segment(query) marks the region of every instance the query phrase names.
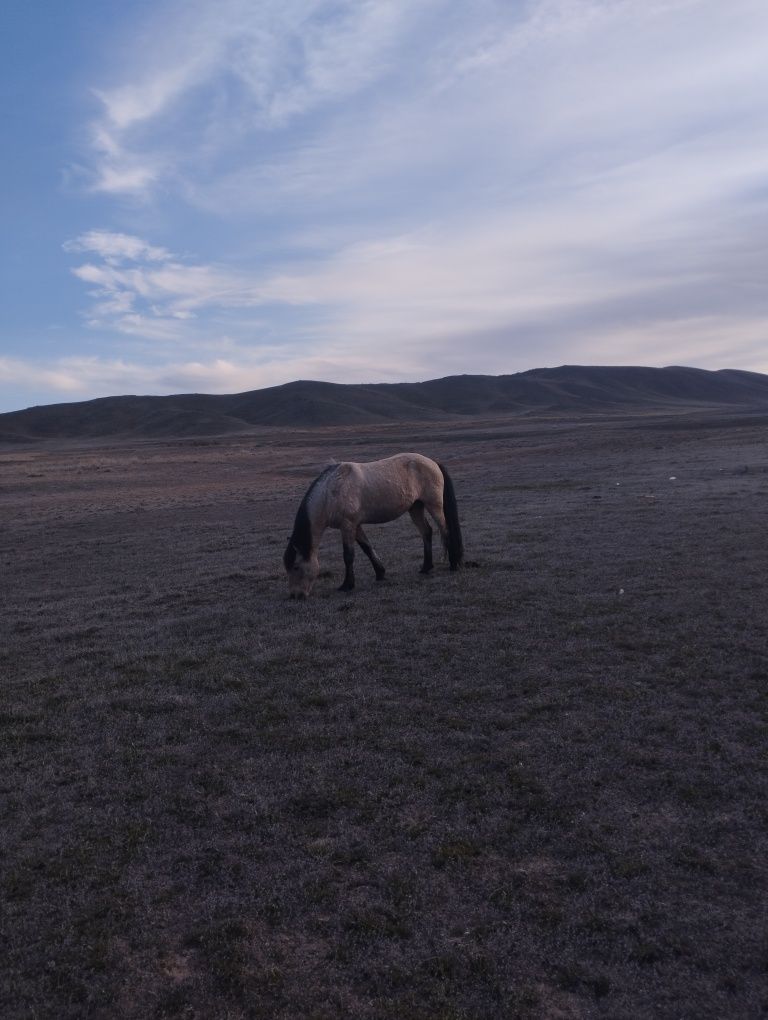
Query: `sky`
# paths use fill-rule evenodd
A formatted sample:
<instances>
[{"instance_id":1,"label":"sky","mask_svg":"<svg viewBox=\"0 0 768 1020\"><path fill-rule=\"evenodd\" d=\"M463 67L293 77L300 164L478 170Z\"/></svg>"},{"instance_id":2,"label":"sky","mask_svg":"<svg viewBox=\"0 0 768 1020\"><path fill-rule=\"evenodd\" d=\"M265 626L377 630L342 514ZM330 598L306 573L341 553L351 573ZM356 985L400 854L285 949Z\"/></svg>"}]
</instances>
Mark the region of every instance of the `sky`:
<instances>
[{"instance_id":1,"label":"sky","mask_svg":"<svg viewBox=\"0 0 768 1020\"><path fill-rule=\"evenodd\" d=\"M3 114L0 354L0 410L125 393L236 392L302 379L356 382L419 380L461 373L502 374L561 364L688 365L768 371L768 7L764 0L248 0L62 0L58 4L4 0L0 14L0 86L6 99Z\"/></svg>"}]
</instances>

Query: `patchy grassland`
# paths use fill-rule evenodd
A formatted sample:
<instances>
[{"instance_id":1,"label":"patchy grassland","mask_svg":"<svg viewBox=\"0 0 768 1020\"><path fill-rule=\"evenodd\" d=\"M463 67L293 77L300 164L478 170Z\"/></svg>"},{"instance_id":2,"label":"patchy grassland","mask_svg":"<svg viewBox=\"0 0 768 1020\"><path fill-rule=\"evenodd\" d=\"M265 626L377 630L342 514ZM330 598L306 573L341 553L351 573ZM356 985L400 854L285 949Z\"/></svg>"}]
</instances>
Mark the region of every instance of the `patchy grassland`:
<instances>
[{"instance_id":1,"label":"patchy grassland","mask_svg":"<svg viewBox=\"0 0 768 1020\"><path fill-rule=\"evenodd\" d=\"M764 421L701 414L688 416L510 420L458 425L265 431L249 437L127 445L11 448L0 451L0 562L3 608L0 654L0 896L0 1012L4 1017L387 1018L418 1020L537 1017L756 1017L768 1010L766 839L768 615L768 451ZM322 566L330 570L306 605L287 601L280 559L299 498L327 459L370 459L411 448L445 460L456 482L470 567L419 576L421 541L408 520L369 530L390 574L379 586L361 555L353 595L335 592L342 569L337 535L325 539Z\"/></svg>"}]
</instances>

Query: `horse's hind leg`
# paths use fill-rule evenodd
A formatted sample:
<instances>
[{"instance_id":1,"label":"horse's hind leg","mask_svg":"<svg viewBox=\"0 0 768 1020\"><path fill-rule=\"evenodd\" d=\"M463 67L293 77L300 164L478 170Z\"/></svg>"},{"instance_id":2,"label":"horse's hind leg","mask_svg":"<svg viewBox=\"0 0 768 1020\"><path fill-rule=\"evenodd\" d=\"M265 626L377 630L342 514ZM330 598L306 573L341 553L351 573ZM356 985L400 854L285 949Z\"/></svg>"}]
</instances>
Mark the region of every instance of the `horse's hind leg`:
<instances>
[{"instance_id":1,"label":"horse's hind leg","mask_svg":"<svg viewBox=\"0 0 768 1020\"><path fill-rule=\"evenodd\" d=\"M449 546L449 533L448 526L442 504L441 502L430 502L425 506L437 526L439 531L444 549L448 552ZM451 564L451 571L456 568Z\"/></svg>"},{"instance_id":2,"label":"horse's hind leg","mask_svg":"<svg viewBox=\"0 0 768 1020\"><path fill-rule=\"evenodd\" d=\"M341 528L341 532L343 547L343 556L345 568L345 576L341 585L338 590L343 591L349 591L353 589L355 585L354 570L353 566L355 554L354 544L355 538L355 527L345 526Z\"/></svg>"},{"instance_id":3,"label":"horse's hind leg","mask_svg":"<svg viewBox=\"0 0 768 1020\"><path fill-rule=\"evenodd\" d=\"M361 548L369 559L373 567L377 581L383 580L385 576L385 568L379 559L361 525L359 525L356 534L356 539Z\"/></svg>"},{"instance_id":4,"label":"horse's hind leg","mask_svg":"<svg viewBox=\"0 0 768 1020\"><path fill-rule=\"evenodd\" d=\"M424 554L423 563L421 569L421 573L428 573L433 569L432 546L432 540L433 530L426 518L424 505L422 501L418 500L412 505L409 511L412 520L422 537Z\"/></svg>"}]
</instances>

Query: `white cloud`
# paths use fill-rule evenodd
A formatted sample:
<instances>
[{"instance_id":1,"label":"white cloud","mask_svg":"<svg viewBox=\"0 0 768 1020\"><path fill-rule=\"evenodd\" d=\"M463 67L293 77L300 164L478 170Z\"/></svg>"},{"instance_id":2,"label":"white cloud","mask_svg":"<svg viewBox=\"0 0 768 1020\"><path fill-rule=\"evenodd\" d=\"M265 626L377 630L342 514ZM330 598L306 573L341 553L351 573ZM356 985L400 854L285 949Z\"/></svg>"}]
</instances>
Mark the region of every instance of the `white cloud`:
<instances>
[{"instance_id":1,"label":"white cloud","mask_svg":"<svg viewBox=\"0 0 768 1020\"><path fill-rule=\"evenodd\" d=\"M64 244L66 252L98 255L102 263L87 262L73 268L72 272L78 279L95 288L89 292L93 302L86 316L89 326L96 328L110 327L122 333L158 340L194 339L182 324L195 317L199 309L249 307L261 302L261 298L250 277L240 272L184 262L167 250L131 235L94 230Z\"/></svg>"},{"instance_id":2,"label":"white cloud","mask_svg":"<svg viewBox=\"0 0 768 1020\"><path fill-rule=\"evenodd\" d=\"M163 394L194 391L229 393L281 384L299 378L335 379L352 382L371 382L367 358L357 363L346 351L328 351L322 355L307 355L295 349L281 347L264 350L258 355L246 350L233 350L225 357L210 357L206 359L172 359L150 362L120 358L104 358L96 356L68 356L44 363L33 359L0 358L0 392L7 390L10 394L22 387L30 391L53 393L52 399L71 400L130 393ZM408 377L407 370L391 374L390 378L397 381Z\"/></svg>"},{"instance_id":3,"label":"white cloud","mask_svg":"<svg viewBox=\"0 0 768 1020\"><path fill-rule=\"evenodd\" d=\"M312 111L356 94L392 68L404 30L422 17L404 0L268 0L255 5L247 0L219 0L183 6L178 12L161 7L151 45L141 45L126 71L129 81L92 90L102 105L102 116L91 126L94 152L93 188L106 192L147 194L163 179L189 171L188 164L214 146L233 146L255 130L272 131ZM184 150L174 146L167 133L168 124L184 133ZM421 10L440 5L439 0L426 0Z\"/></svg>"},{"instance_id":4,"label":"white cloud","mask_svg":"<svg viewBox=\"0 0 768 1020\"><path fill-rule=\"evenodd\" d=\"M113 131L124 131L133 126L160 114L187 89L194 86L199 77L207 73L213 53L209 53L208 59L203 58L183 60L174 66L157 69L135 84L128 84L109 90L93 90L103 105L108 123ZM117 150L111 136L105 134L103 144L106 149L117 155Z\"/></svg>"},{"instance_id":5,"label":"white cloud","mask_svg":"<svg viewBox=\"0 0 768 1020\"><path fill-rule=\"evenodd\" d=\"M331 3L325 0L271 0L255 5L242 0L209 1L161 9L161 27L127 65L127 81L97 90L105 111L94 131L96 187L145 196L165 187L205 210L230 216L282 216L284 230L355 219L361 238L415 216L445 219L464 202L479 210L526 203L530 190L575 188L584 177L616 172L639 163L692 137L715 137L722 153L728 128L743 126L757 139L756 118L766 127L762 96L768 84L763 41L768 11L754 0L738 0L726 7L711 0L537 0L519 5L487 0L463 9L442 0L415 5L399 0ZM693 182L706 181L718 173L723 159L698 164Z\"/></svg>"},{"instance_id":6,"label":"white cloud","mask_svg":"<svg viewBox=\"0 0 768 1020\"><path fill-rule=\"evenodd\" d=\"M146 242L134 236L101 230L91 230L64 244L65 251L77 253L93 253L100 256L109 264L116 264L126 260L135 261L144 260L152 262L161 262L170 259L170 253L164 248L150 245Z\"/></svg>"}]
</instances>

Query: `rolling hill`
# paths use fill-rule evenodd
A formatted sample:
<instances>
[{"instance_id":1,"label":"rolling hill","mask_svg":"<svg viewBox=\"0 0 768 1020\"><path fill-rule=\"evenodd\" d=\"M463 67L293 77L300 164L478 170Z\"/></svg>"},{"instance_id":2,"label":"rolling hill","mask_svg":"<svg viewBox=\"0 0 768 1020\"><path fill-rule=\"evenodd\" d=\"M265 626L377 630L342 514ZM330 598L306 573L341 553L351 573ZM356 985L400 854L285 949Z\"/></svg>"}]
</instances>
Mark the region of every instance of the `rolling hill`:
<instances>
[{"instance_id":1,"label":"rolling hill","mask_svg":"<svg viewBox=\"0 0 768 1020\"><path fill-rule=\"evenodd\" d=\"M659 368L562 366L500 376L469 375L453 376L417 383L351 385L302 380L279 386L229 395L187 394L164 396L117 396L78 402L39 406L0 415L0 442L63 439L182 437L245 432L256 426L306 427L455 419L467 416L490 416L531 412L572 412L595 413L637 408L675 409L690 406L720 406L748 409L768 409L768 375L737 370L710 371L686 367Z\"/></svg>"}]
</instances>

